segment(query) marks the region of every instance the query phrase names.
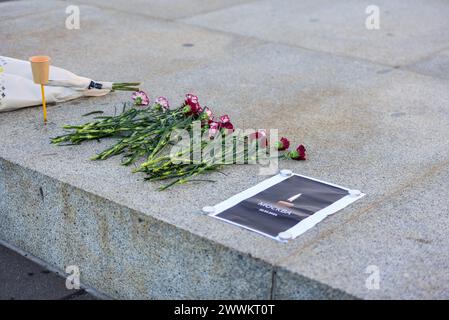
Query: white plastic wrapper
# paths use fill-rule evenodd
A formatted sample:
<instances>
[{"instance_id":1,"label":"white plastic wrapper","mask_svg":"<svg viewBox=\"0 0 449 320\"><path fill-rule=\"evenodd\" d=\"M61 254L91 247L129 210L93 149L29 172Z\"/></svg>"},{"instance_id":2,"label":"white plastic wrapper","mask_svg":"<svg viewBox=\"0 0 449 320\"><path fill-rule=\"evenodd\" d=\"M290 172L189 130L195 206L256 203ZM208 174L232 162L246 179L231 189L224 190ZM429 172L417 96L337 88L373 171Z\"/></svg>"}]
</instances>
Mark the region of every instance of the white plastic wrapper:
<instances>
[{"instance_id":1,"label":"white plastic wrapper","mask_svg":"<svg viewBox=\"0 0 449 320\"><path fill-rule=\"evenodd\" d=\"M0 112L10 111L26 107L41 105L42 103L40 85L33 82L31 67L30 62L12 58L0 56ZM112 90L112 82L94 81L87 78L78 76L73 73L61 68L50 66L49 82L45 87L45 95L47 103L53 103L62 102L78 98L84 96L100 96L105 95Z\"/></svg>"}]
</instances>

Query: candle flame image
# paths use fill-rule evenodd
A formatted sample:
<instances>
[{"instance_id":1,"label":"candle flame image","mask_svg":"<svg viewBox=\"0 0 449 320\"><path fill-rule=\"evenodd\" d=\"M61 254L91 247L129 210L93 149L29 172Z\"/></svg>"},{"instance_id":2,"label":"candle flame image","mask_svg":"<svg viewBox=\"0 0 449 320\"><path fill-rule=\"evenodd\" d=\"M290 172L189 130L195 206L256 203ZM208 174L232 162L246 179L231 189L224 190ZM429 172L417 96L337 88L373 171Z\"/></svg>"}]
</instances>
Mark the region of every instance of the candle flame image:
<instances>
[{"instance_id":1,"label":"candle flame image","mask_svg":"<svg viewBox=\"0 0 449 320\"><path fill-rule=\"evenodd\" d=\"M287 201L278 201L277 204L286 207L290 207L288 208L294 207L294 203L292 203L302 195L302 193L299 193L287 199Z\"/></svg>"}]
</instances>

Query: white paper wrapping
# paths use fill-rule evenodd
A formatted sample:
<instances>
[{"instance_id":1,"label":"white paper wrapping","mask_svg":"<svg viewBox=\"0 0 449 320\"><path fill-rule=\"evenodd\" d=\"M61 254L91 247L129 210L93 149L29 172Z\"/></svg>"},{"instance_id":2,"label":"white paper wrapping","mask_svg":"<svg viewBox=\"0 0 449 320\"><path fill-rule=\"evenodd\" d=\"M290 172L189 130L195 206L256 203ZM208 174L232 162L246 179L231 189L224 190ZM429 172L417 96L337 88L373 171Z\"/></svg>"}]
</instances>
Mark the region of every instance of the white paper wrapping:
<instances>
[{"instance_id":1,"label":"white paper wrapping","mask_svg":"<svg viewBox=\"0 0 449 320\"><path fill-rule=\"evenodd\" d=\"M10 111L26 107L41 105L42 103L40 85L33 82L31 67L29 61L0 56L0 112ZM94 81L88 78L78 76L73 73L61 68L50 66L49 82L45 87L45 94L47 103L53 103L62 102L78 98L84 96L101 96L110 92L112 88L112 82Z\"/></svg>"}]
</instances>

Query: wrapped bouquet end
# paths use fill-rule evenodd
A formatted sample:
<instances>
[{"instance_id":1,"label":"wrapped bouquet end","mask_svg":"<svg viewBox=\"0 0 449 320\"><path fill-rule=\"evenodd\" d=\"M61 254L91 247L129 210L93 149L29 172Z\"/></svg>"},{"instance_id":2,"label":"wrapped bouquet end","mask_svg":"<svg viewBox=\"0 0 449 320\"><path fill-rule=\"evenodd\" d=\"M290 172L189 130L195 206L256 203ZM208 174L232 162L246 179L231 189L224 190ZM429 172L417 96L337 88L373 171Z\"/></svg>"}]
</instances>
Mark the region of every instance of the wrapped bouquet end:
<instances>
[{"instance_id":1,"label":"wrapped bouquet end","mask_svg":"<svg viewBox=\"0 0 449 320\"><path fill-rule=\"evenodd\" d=\"M26 107L42 105L41 88L35 83L45 84L45 95L47 103L55 103L67 101L85 96L100 96L105 95L112 91L135 91L139 90L140 82L119 82L95 81L86 77L82 77L64 69L49 65L49 59L46 65L39 63L33 63L32 68L36 70L38 78L33 77L34 72L30 66L30 61L21 60L2 56L0 56L0 112L5 111L10 111ZM48 67L48 71L43 73L38 70L39 66ZM46 81L42 83L41 76L44 76Z\"/></svg>"}]
</instances>

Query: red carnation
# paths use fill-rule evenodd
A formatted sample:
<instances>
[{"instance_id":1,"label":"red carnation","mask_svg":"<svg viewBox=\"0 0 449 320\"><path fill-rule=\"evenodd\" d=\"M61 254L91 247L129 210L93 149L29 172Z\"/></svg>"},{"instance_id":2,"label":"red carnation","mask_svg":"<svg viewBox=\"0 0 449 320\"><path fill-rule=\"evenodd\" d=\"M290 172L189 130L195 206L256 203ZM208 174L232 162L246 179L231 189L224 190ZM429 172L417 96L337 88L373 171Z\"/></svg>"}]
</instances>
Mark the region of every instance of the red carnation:
<instances>
[{"instance_id":1,"label":"red carnation","mask_svg":"<svg viewBox=\"0 0 449 320\"><path fill-rule=\"evenodd\" d=\"M250 142L255 141L257 141L258 146L262 148L266 148L268 145L268 141L265 130L259 130L254 133L250 134L249 137Z\"/></svg>"},{"instance_id":2,"label":"red carnation","mask_svg":"<svg viewBox=\"0 0 449 320\"><path fill-rule=\"evenodd\" d=\"M226 116L221 116L219 121L217 121L213 119L209 119L209 136L210 138L214 136L221 130L223 129L223 131L227 134L234 132L234 127L230 120L229 116L225 115Z\"/></svg>"},{"instance_id":3,"label":"red carnation","mask_svg":"<svg viewBox=\"0 0 449 320\"><path fill-rule=\"evenodd\" d=\"M219 120L220 129L225 129L226 133L229 134L233 132L234 132L234 127L230 120L230 117L227 115L224 115L220 116L220 122Z\"/></svg>"},{"instance_id":4,"label":"red carnation","mask_svg":"<svg viewBox=\"0 0 449 320\"><path fill-rule=\"evenodd\" d=\"M185 104L184 111L187 115L193 115L191 114L197 115L201 113L203 111L199 103L198 98L198 97L194 95L189 93L190 94L186 94Z\"/></svg>"},{"instance_id":5,"label":"red carnation","mask_svg":"<svg viewBox=\"0 0 449 320\"><path fill-rule=\"evenodd\" d=\"M299 145L295 151L292 151L288 154L291 159L296 160L306 160L306 151L305 147L301 144L302 145Z\"/></svg>"},{"instance_id":6,"label":"red carnation","mask_svg":"<svg viewBox=\"0 0 449 320\"><path fill-rule=\"evenodd\" d=\"M290 141L287 138L283 137L277 143L276 145L278 150L281 151L288 149L290 145Z\"/></svg>"},{"instance_id":7,"label":"red carnation","mask_svg":"<svg viewBox=\"0 0 449 320\"><path fill-rule=\"evenodd\" d=\"M221 122L220 125L220 126L222 129L226 129L227 133L229 134L233 132L234 132L234 128L233 124L229 121L225 122Z\"/></svg>"}]
</instances>

